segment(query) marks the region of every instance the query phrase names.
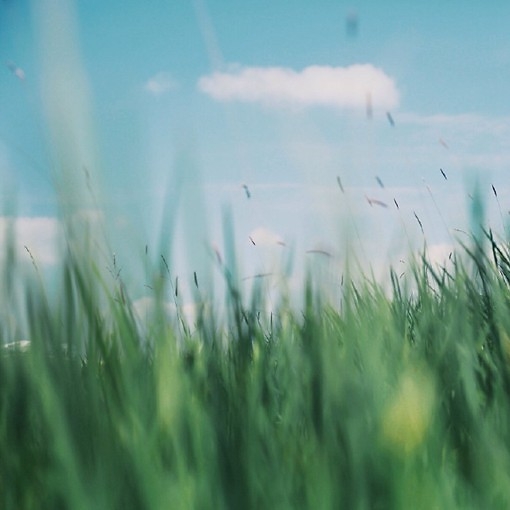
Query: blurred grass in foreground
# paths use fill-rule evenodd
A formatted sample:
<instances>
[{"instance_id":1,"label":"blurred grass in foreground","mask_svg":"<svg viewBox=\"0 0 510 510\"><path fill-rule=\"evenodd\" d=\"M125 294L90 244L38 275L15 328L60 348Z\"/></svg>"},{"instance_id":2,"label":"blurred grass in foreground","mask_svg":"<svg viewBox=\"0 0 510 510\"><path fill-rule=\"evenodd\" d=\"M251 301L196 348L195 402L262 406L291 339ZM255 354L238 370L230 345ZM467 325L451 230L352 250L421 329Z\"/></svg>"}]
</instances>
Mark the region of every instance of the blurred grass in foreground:
<instances>
[{"instance_id":1,"label":"blurred grass in foreground","mask_svg":"<svg viewBox=\"0 0 510 510\"><path fill-rule=\"evenodd\" d=\"M47 287L35 264L27 270L16 257L14 230L10 229L3 251L0 296L0 462L0 508L8 510L173 509L451 509L510 508L510 253L481 228L481 211L474 210L474 243L461 249L446 269L433 268L424 257L403 280L391 271L392 292L369 279L345 280L338 310L322 299L320 285L311 278L306 282L302 310L295 310L288 295L269 311L262 287L255 284L248 299L239 290L232 236L228 230L226 266L222 266L227 292L221 317L205 305L208 299L202 282L196 285L196 319L190 325L178 305L175 316L168 315L168 305L177 295L177 283L155 275L150 285L154 295L150 312L141 323L114 260L108 276L102 254L112 251L100 244L98 232L85 230L88 217L102 209L89 191L100 168L95 147L87 76L80 63L73 9L67 1L34 2L34 23L41 55L42 92L53 170L66 246L58 270L58 290Z\"/></svg>"},{"instance_id":2,"label":"blurred grass in foreground","mask_svg":"<svg viewBox=\"0 0 510 510\"><path fill-rule=\"evenodd\" d=\"M453 256L450 268L436 269L423 258L405 281L392 271L392 295L374 282L345 282L340 310L323 303L320 291L311 279L306 286L303 310L296 312L284 303L267 314L262 291L256 285L249 301L240 297L233 272L225 272L227 292L225 322L207 312L197 292L197 319L192 325L168 317L165 306L173 291L157 278L154 284L155 304L150 318L142 328L120 279L105 280L92 253L69 249L61 264L60 292L50 301L41 279L23 273L7 248L2 310L15 326L1 325L0 383L0 506L4 509L19 509L308 508L390 509L426 508L509 508L510 502L510 258L507 248L496 242L490 232L486 232L463 249L467 257ZM31 342L16 344L21 333Z\"/></svg>"}]
</instances>

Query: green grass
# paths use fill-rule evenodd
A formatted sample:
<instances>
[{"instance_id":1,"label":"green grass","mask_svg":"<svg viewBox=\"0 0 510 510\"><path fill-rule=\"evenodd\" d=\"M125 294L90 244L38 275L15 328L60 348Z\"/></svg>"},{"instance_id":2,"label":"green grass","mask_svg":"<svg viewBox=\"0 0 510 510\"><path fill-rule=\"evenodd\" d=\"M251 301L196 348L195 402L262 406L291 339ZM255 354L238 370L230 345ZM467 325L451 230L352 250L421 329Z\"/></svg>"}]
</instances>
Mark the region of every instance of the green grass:
<instances>
[{"instance_id":1,"label":"green grass","mask_svg":"<svg viewBox=\"0 0 510 510\"><path fill-rule=\"evenodd\" d=\"M104 278L93 252L68 250L60 265L60 290L50 297L36 270L24 272L12 253L6 255L2 303L4 320L0 332L4 344L27 338L30 348L3 348L0 357L0 508L5 509L287 509L401 509L510 508L510 255L487 231L469 246L459 249L448 269L435 268L421 259L404 279L391 272L392 292L371 280L345 281L339 307L329 305L311 278L305 286L304 308L297 312L285 301L269 313L260 286L247 298L241 297L233 271L224 270L228 289L224 321L197 303L198 314L195 325L169 318L164 305L174 292L156 277L154 283L155 308L142 329L120 278Z\"/></svg>"}]
</instances>

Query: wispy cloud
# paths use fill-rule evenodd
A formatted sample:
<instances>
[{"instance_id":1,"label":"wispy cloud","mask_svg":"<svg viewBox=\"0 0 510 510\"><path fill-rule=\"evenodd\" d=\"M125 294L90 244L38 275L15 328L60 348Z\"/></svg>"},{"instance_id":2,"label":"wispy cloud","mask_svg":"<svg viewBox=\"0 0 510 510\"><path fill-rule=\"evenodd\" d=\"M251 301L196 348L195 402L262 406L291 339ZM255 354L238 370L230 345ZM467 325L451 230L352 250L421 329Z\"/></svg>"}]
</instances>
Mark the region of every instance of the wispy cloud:
<instances>
[{"instance_id":1,"label":"wispy cloud","mask_svg":"<svg viewBox=\"0 0 510 510\"><path fill-rule=\"evenodd\" d=\"M421 115L410 113L403 113L399 115L399 123L409 130L406 140L407 148L413 147L413 154L418 154L423 162L428 157L431 164L435 155L441 154L442 165L454 166L459 170L468 168L495 171L504 171L510 162L510 117L500 116L489 116L472 113L451 115L447 114Z\"/></svg>"},{"instance_id":2,"label":"wispy cloud","mask_svg":"<svg viewBox=\"0 0 510 510\"><path fill-rule=\"evenodd\" d=\"M431 127L451 127L472 129L477 126L478 131L485 130L497 130L498 132L504 129L506 130L510 128L510 117L492 117L480 114L474 113L450 114L440 113L429 115L422 115L410 112L399 114L399 122L412 125Z\"/></svg>"},{"instance_id":3,"label":"wispy cloud","mask_svg":"<svg viewBox=\"0 0 510 510\"><path fill-rule=\"evenodd\" d=\"M12 62L7 62L6 66L7 66L14 76L15 76L20 80L25 80L25 74L24 70L20 68L15 64Z\"/></svg>"},{"instance_id":4,"label":"wispy cloud","mask_svg":"<svg viewBox=\"0 0 510 510\"><path fill-rule=\"evenodd\" d=\"M169 72L160 72L148 79L144 85L144 89L149 93L155 96L159 96L176 89L178 85L176 80L172 76Z\"/></svg>"},{"instance_id":5,"label":"wispy cloud","mask_svg":"<svg viewBox=\"0 0 510 510\"><path fill-rule=\"evenodd\" d=\"M399 94L395 81L381 69L369 64L358 64L346 67L314 66L307 67L300 71L282 67L240 67L227 72L216 72L200 78L198 86L201 91L219 101L235 101L253 103L260 103L271 106L297 106L301 107L318 106L328 106L343 109L366 109L368 100L371 108L388 110L397 107L399 103Z\"/></svg>"}]
</instances>

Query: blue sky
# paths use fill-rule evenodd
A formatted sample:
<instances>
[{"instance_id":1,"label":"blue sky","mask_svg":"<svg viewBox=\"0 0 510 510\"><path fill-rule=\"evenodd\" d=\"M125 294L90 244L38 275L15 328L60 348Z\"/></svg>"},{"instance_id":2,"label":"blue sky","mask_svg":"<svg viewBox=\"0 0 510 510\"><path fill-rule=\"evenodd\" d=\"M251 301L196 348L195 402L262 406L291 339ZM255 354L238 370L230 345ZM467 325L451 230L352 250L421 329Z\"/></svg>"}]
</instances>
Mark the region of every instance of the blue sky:
<instances>
[{"instance_id":1,"label":"blue sky","mask_svg":"<svg viewBox=\"0 0 510 510\"><path fill-rule=\"evenodd\" d=\"M232 212L239 252L246 261L243 275L272 269L268 259L278 258L286 247L306 256L323 249L340 261L346 252L346 238L359 257L377 264L403 259L405 252L426 242L433 257L444 258L467 224L470 187L477 176L493 228L502 230L510 208L510 103L507 96L510 79L510 2L469 1L294 1L254 0L246 3L222 0L131 1L1 0L0 11L0 173L4 204L16 191L23 243L33 247L48 264L53 260L49 244L59 228L52 175L65 175L73 210L98 218L100 208L109 225L112 250L124 254L134 244L156 246L162 230L175 230L184 253L175 256L189 274L205 244L222 252L221 211L227 204ZM97 185L97 201L84 200L85 166Z\"/></svg>"}]
</instances>

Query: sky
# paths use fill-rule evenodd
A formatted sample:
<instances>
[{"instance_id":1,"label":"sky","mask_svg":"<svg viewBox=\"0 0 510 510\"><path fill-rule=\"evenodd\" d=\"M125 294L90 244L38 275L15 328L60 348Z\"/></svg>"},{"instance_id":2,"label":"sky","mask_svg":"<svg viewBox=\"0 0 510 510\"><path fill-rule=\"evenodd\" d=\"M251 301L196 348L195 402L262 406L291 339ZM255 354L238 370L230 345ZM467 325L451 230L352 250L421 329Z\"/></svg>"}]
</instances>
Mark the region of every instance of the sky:
<instances>
[{"instance_id":1,"label":"sky","mask_svg":"<svg viewBox=\"0 0 510 510\"><path fill-rule=\"evenodd\" d=\"M464 241L476 183L486 206L487 223L503 236L510 210L510 103L507 96L510 79L510 3L503 1L342 1L206 0L140 1L0 0L0 204L5 211L0 219L0 237L5 230L6 218L15 211L20 247L29 247L42 267L59 263L54 241L58 237L63 214L106 223L109 250L127 265L128 254L141 254L145 245L155 261L166 248L177 272L187 278L213 258L229 258L224 243L225 217L231 218L243 279L276 271L276 260L323 260L329 275L344 263L348 253L354 253L359 263L383 272L391 262L404 272L409 252L426 246L431 258L444 262L458 240Z\"/></svg>"}]
</instances>

